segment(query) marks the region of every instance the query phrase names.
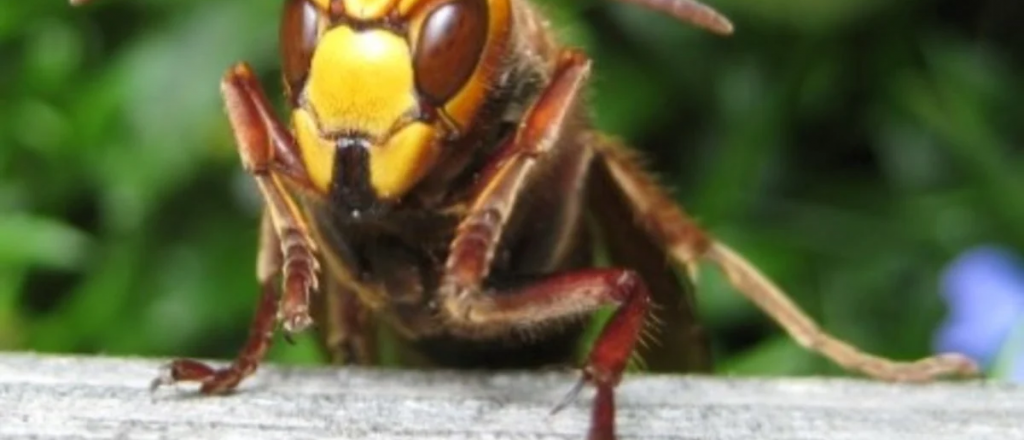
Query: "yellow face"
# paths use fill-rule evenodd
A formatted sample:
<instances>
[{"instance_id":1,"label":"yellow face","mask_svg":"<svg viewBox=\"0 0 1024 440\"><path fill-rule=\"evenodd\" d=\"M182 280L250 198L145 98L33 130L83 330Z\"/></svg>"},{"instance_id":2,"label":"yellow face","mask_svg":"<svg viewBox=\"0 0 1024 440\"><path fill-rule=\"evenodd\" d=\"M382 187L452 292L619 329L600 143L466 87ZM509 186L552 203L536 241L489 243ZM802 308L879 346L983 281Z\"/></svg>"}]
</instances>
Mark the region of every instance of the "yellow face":
<instances>
[{"instance_id":1,"label":"yellow face","mask_svg":"<svg viewBox=\"0 0 1024 440\"><path fill-rule=\"evenodd\" d=\"M320 192L369 190L374 200L395 201L414 187L438 163L446 140L457 138L469 128L486 98L486 88L497 74L494 70L506 46L509 23L509 0L287 0L281 27L281 42L286 86L293 106L292 124L309 176Z\"/></svg>"}]
</instances>

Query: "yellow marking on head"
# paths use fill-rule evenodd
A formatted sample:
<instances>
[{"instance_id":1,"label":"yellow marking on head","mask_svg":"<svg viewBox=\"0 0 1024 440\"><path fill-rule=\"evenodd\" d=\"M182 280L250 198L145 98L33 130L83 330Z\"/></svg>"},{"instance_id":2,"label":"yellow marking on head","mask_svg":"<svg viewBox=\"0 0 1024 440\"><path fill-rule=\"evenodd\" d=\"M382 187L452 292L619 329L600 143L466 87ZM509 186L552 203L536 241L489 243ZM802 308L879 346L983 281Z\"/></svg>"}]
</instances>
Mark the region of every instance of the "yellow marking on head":
<instances>
[{"instance_id":1,"label":"yellow marking on head","mask_svg":"<svg viewBox=\"0 0 1024 440\"><path fill-rule=\"evenodd\" d=\"M306 92L306 100L316 115L322 131L329 133L344 131L359 131L379 140L405 113L417 107L410 51L404 39L385 30L372 30L356 32L347 27L338 27L327 32L322 38L313 56Z\"/></svg>"},{"instance_id":2,"label":"yellow marking on head","mask_svg":"<svg viewBox=\"0 0 1024 440\"><path fill-rule=\"evenodd\" d=\"M311 0L312 3L316 6L323 11L328 11L330 8L330 4L332 0Z\"/></svg>"},{"instance_id":3,"label":"yellow marking on head","mask_svg":"<svg viewBox=\"0 0 1024 440\"><path fill-rule=\"evenodd\" d=\"M385 14L393 9L394 5L397 0L344 0L345 13L350 17L360 20L371 20L383 18Z\"/></svg>"},{"instance_id":4,"label":"yellow marking on head","mask_svg":"<svg viewBox=\"0 0 1024 440\"><path fill-rule=\"evenodd\" d=\"M398 0L397 8L401 17L410 17L410 12L414 9L427 10L432 5L449 1L447 0Z\"/></svg>"},{"instance_id":5,"label":"yellow marking on head","mask_svg":"<svg viewBox=\"0 0 1024 440\"><path fill-rule=\"evenodd\" d=\"M336 146L330 139L324 139L320 134L315 122L312 117L306 110L296 109L292 113L292 122L302 159L310 179L314 186L324 194L328 193L333 176Z\"/></svg>"},{"instance_id":6,"label":"yellow marking on head","mask_svg":"<svg viewBox=\"0 0 1024 440\"><path fill-rule=\"evenodd\" d=\"M437 141L437 132L433 126L420 122L416 122L406 126L396 132L381 145L371 145L369 153L370 182L377 196L386 200L400 197L410 190L435 164L441 152L441 147ZM292 114L292 122L303 161L311 181L318 190L325 194L329 192L333 179L336 144L332 139L323 137L317 128L312 116L306 111L297 108Z\"/></svg>"},{"instance_id":7,"label":"yellow marking on head","mask_svg":"<svg viewBox=\"0 0 1024 440\"><path fill-rule=\"evenodd\" d=\"M438 143L436 130L433 126L419 122L404 127L397 132L384 144L371 147L370 158L370 168L371 184L379 198L392 199L401 196L411 189L424 175L432 169L440 154L441 149Z\"/></svg>"}]
</instances>

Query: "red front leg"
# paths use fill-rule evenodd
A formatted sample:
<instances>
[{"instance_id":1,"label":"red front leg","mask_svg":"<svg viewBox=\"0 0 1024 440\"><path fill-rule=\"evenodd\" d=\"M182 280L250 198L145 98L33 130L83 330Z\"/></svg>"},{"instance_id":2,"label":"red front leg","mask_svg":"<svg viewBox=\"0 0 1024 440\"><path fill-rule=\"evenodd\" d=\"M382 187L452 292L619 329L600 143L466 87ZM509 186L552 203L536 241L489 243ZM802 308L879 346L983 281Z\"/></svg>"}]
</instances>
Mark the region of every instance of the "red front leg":
<instances>
[{"instance_id":1,"label":"red front leg","mask_svg":"<svg viewBox=\"0 0 1024 440\"><path fill-rule=\"evenodd\" d=\"M578 318L591 315L603 307L614 306L616 310L595 342L584 366L582 380L554 410L559 410L574 400L585 383L593 384L597 389L589 437L593 440L602 439L614 439L614 388L621 380L624 371L640 337L650 305L650 296L644 281L634 272L622 269L592 269L557 275L523 287L502 291L487 289L476 290L459 297L444 316L451 329L464 337L484 339L497 338L510 334L533 332Z\"/></svg>"},{"instance_id":2,"label":"red front leg","mask_svg":"<svg viewBox=\"0 0 1024 440\"><path fill-rule=\"evenodd\" d=\"M229 366L218 369L201 362L189 359L178 359L171 362L151 384L151 389L180 382L201 382L200 391L205 394L221 394L232 390L246 377L253 374L272 344L278 308L278 278L281 272L282 255L277 237L274 232L268 214L264 214L261 226L260 251L257 263L257 272L261 290L259 302L251 324L247 340L234 361Z\"/></svg>"},{"instance_id":3,"label":"red front leg","mask_svg":"<svg viewBox=\"0 0 1024 440\"><path fill-rule=\"evenodd\" d=\"M306 172L297 158L295 144L289 133L272 115L269 104L250 69L240 63L227 73L222 82L222 90L243 165L256 181L266 206L263 223L257 273L262 291L260 302L252 322L248 341L230 366L218 369L194 360L180 359L172 362L165 373L153 382L153 387L185 381L201 383L201 392L208 394L228 392L233 389L246 377L254 372L270 347L276 324L279 320L287 333L299 332L313 323L309 313L309 295L318 288L319 265L316 255L316 249L301 214L284 186L286 182L301 191L315 191L306 177ZM279 286L284 288L279 300L277 292Z\"/></svg>"},{"instance_id":4,"label":"red front leg","mask_svg":"<svg viewBox=\"0 0 1024 440\"><path fill-rule=\"evenodd\" d=\"M614 388L619 382L640 336L650 304L650 296L645 284L636 273L622 269L603 269L583 270L549 277L538 282L499 292L485 285L494 258L509 218L528 183L539 176L535 171L539 162L555 157L554 150L562 145L572 145L572 132L566 128L588 74L590 63L586 56L577 52L567 51L562 53L550 83L524 117L519 129L483 172L471 208L460 224L453 239L438 294L440 312L450 331L464 338L493 339L517 333L528 334L591 315L603 307L614 306L616 310L596 341L583 368L583 380L559 407L574 399L583 384L589 383L598 388L589 438L596 439L614 439ZM590 154L585 149L578 154Z\"/></svg>"}]
</instances>

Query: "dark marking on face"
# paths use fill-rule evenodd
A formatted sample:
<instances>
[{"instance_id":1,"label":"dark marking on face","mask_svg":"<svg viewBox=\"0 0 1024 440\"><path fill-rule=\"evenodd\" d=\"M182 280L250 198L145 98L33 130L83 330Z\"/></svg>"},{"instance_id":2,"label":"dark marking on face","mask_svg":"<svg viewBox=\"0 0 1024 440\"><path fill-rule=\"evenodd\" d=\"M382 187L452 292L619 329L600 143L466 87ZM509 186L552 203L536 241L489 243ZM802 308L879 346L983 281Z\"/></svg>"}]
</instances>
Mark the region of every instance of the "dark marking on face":
<instances>
[{"instance_id":1,"label":"dark marking on face","mask_svg":"<svg viewBox=\"0 0 1024 440\"><path fill-rule=\"evenodd\" d=\"M357 218L364 214L375 211L379 204L379 200L372 186L370 172L370 142L364 138L342 137L337 142L332 183L330 190L330 199L335 210L344 215Z\"/></svg>"}]
</instances>

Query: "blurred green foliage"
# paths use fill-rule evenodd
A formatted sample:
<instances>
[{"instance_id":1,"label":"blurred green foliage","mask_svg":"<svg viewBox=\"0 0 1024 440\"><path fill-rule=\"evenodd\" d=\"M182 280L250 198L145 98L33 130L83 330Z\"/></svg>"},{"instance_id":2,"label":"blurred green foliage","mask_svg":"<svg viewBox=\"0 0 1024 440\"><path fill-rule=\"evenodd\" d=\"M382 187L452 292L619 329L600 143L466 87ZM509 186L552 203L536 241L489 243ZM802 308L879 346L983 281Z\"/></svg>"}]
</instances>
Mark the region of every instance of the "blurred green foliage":
<instances>
[{"instance_id":1,"label":"blurred green foliage","mask_svg":"<svg viewBox=\"0 0 1024 440\"><path fill-rule=\"evenodd\" d=\"M1024 42L1024 4L1016 0L969 1L957 0L717 0L711 4L736 21L736 36L719 38L630 5L588 0L562 0L545 4L565 39L588 50L597 61L591 95L598 124L646 151L653 168L675 189L680 201L706 225L757 263L828 329L872 351L901 358L924 356L941 313L936 284L943 265L961 250L980 242L1000 242L1024 250ZM244 338L257 293L254 275L259 202L239 165L218 92L218 77L236 59L251 62L275 96L280 93L276 37L280 0L104 0L74 11L62 0L0 0L0 349L144 355L231 357ZM720 353L720 370L735 374L835 373L838 369L798 348L710 269L700 278L702 312ZM271 357L284 362L310 362L317 356L307 337L295 347L277 344Z\"/></svg>"}]
</instances>

